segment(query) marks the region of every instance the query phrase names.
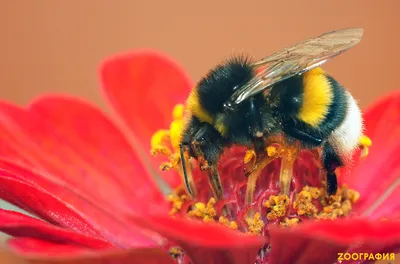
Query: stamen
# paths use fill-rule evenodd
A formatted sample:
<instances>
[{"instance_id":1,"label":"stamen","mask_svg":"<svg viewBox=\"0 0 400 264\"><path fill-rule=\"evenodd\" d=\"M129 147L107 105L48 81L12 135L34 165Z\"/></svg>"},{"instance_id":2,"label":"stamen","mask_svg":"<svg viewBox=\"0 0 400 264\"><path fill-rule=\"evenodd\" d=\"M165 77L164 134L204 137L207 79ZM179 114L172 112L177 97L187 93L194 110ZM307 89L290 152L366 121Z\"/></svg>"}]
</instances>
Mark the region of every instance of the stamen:
<instances>
[{"instance_id":1,"label":"stamen","mask_svg":"<svg viewBox=\"0 0 400 264\"><path fill-rule=\"evenodd\" d=\"M160 130L159 130L152 136L151 141L151 154L155 156L156 155L160 154L164 156L168 156L171 154L171 150L168 146L168 142L170 141L170 131L168 130L162 129Z\"/></svg>"},{"instance_id":2,"label":"stamen","mask_svg":"<svg viewBox=\"0 0 400 264\"><path fill-rule=\"evenodd\" d=\"M300 219L298 218L286 218L288 217L284 218L283 222L280 223L280 226L283 227L292 227L298 225L300 223Z\"/></svg>"},{"instance_id":3,"label":"stamen","mask_svg":"<svg viewBox=\"0 0 400 264\"><path fill-rule=\"evenodd\" d=\"M365 135L362 135L359 140L359 145L361 146L362 150L360 157L361 158L365 158L369 153L369 147L373 146L372 145L372 142L370 138Z\"/></svg>"},{"instance_id":4,"label":"stamen","mask_svg":"<svg viewBox=\"0 0 400 264\"><path fill-rule=\"evenodd\" d=\"M292 176L293 165L295 160L297 156L298 150L296 147L286 147L285 146L283 155L281 155L281 166L280 175L279 177L280 181L281 193L285 195L289 196L290 187Z\"/></svg>"},{"instance_id":5,"label":"stamen","mask_svg":"<svg viewBox=\"0 0 400 264\"><path fill-rule=\"evenodd\" d=\"M232 229L237 230L238 228L238 224L234 221L229 221L226 217L222 216L220 216L218 222Z\"/></svg>"},{"instance_id":6,"label":"stamen","mask_svg":"<svg viewBox=\"0 0 400 264\"><path fill-rule=\"evenodd\" d=\"M171 207L172 207L169 213L171 215L173 215L179 212L181 209L184 202L188 201L188 197L185 195L184 195L171 194L167 196L167 201L171 203Z\"/></svg>"},{"instance_id":7,"label":"stamen","mask_svg":"<svg viewBox=\"0 0 400 264\"><path fill-rule=\"evenodd\" d=\"M180 158L178 153L176 153L169 155L170 157L170 161L161 163L160 168L163 171L167 171L173 168L177 168L177 167L180 162Z\"/></svg>"},{"instance_id":8,"label":"stamen","mask_svg":"<svg viewBox=\"0 0 400 264\"><path fill-rule=\"evenodd\" d=\"M314 205L313 200L317 199L320 197L320 193L317 188L313 187L309 187L307 186L303 188L303 189L297 196L293 204L293 207L296 211L299 216L306 215L308 216L312 216L318 213L318 208Z\"/></svg>"},{"instance_id":9,"label":"stamen","mask_svg":"<svg viewBox=\"0 0 400 264\"><path fill-rule=\"evenodd\" d=\"M265 167L277 157L278 153L277 149L273 146L270 146L266 148L266 154L268 155L262 154L264 155L259 156L254 165L252 166L250 175L248 175L247 186L245 198L245 204L248 205L252 203L254 196L254 192L256 187L256 183L259 176Z\"/></svg>"},{"instance_id":10,"label":"stamen","mask_svg":"<svg viewBox=\"0 0 400 264\"><path fill-rule=\"evenodd\" d=\"M186 185L186 189L189 195L193 198L196 196L196 191L191 168L191 165L189 161L189 157L185 150L182 158L179 151L183 128L184 128L184 105L179 104L174 107L172 114L173 120L170 125L170 130L163 129L159 130L152 136L151 141L151 154L155 156L157 155L168 156L169 161L161 163L160 168L161 170L166 171L171 169L175 169L179 174ZM185 168L182 167L184 161Z\"/></svg>"},{"instance_id":11,"label":"stamen","mask_svg":"<svg viewBox=\"0 0 400 264\"><path fill-rule=\"evenodd\" d=\"M201 219L205 222L213 222L216 215L216 211L214 208L216 201L213 197L208 202L207 204L200 202L195 203L192 210L188 214L188 216L192 217L196 217Z\"/></svg>"},{"instance_id":12,"label":"stamen","mask_svg":"<svg viewBox=\"0 0 400 264\"><path fill-rule=\"evenodd\" d=\"M244 159L245 169L245 175L249 175L250 173L253 169L255 165L257 158L257 157L256 153L254 149L250 149L246 151Z\"/></svg>"},{"instance_id":13,"label":"stamen","mask_svg":"<svg viewBox=\"0 0 400 264\"><path fill-rule=\"evenodd\" d=\"M264 208L265 206L268 210L267 217L268 220L272 221L278 218L285 216L289 207L290 202L289 197L285 195L281 195L275 196L276 195L271 195L268 200L264 203Z\"/></svg>"},{"instance_id":14,"label":"stamen","mask_svg":"<svg viewBox=\"0 0 400 264\"><path fill-rule=\"evenodd\" d=\"M183 251L180 247L171 247L168 252L171 257L175 259L179 258L182 254L183 255L184 252Z\"/></svg>"},{"instance_id":15,"label":"stamen","mask_svg":"<svg viewBox=\"0 0 400 264\"><path fill-rule=\"evenodd\" d=\"M260 235L262 232L264 228L264 223L262 219L261 220L261 215L258 211L257 213L255 213L253 218L248 217L247 219L246 217L246 221L250 233L256 235Z\"/></svg>"},{"instance_id":16,"label":"stamen","mask_svg":"<svg viewBox=\"0 0 400 264\"><path fill-rule=\"evenodd\" d=\"M184 115L184 105L182 104L178 104L176 105L175 105L172 112L173 120L176 120L183 119Z\"/></svg>"},{"instance_id":17,"label":"stamen","mask_svg":"<svg viewBox=\"0 0 400 264\"><path fill-rule=\"evenodd\" d=\"M173 117L173 121L171 122L170 129L170 138L172 147L176 153L179 149L179 145L181 141L182 136L182 132L184 128L184 105L180 104L179 104L174 107L172 115Z\"/></svg>"}]
</instances>

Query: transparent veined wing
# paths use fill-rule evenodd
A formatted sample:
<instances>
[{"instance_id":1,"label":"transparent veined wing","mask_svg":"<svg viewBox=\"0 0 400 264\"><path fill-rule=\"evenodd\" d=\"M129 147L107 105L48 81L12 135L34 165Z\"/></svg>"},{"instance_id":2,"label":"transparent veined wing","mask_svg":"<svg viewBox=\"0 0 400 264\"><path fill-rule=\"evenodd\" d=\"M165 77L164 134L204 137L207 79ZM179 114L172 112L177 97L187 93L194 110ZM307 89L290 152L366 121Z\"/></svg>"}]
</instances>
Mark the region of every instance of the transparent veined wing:
<instances>
[{"instance_id":1,"label":"transparent veined wing","mask_svg":"<svg viewBox=\"0 0 400 264\"><path fill-rule=\"evenodd\" d=\"M242 86L238 87L235 92L225 104L226 109L233 108L238 105L246 99L267 89L273 85L279 82L317 67L323 64L327 61L346 51L360 42L363 34L363 29L359 28L348 28L329 32L296 44L281 50L252 64L256 73L254 77L248 82Z\"/></svg>"}]
</instances>

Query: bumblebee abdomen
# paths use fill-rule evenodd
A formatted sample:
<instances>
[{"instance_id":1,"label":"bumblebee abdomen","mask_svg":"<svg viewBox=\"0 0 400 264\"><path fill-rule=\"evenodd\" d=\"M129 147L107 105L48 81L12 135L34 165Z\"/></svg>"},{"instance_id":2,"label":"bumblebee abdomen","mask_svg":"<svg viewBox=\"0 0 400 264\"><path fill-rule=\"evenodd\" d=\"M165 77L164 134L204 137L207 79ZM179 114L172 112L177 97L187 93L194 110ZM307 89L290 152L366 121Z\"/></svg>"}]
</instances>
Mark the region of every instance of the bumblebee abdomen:
<instances>
[{"instance_id":1,"label":"bumblebee abdomen","mask_svg":"<svg viewBox=\"0 0 400 264\"><path fill-rule=\"evenodd\" d=\"M298 118L309 126L317 131L321 136L325 137L329 136L332 132L341 125L344 121L348 111L348 100L347 91L333 78L327 74L319 67L304 74L303 81L303 97L302 106L299 111Z\"/></svg>"},{"instance_id":2,"label":"bumblebee abdomen","mask_svg":"<svg viewBox=\"0 0 400 264\"><path fill-rule=\"evenodd\" d=\"M358 147L359 143L359 139L362 135L363 131L363 120L362 116L361 111L357 103L350 93L347 91L345 92L346 102L346 106L345 108L346 112L343 121L331 134L328 139L328 141L335 149L345 160L349 158L353 151Z\"/></svg>"},{"instance_id":3,"label":"bumblebee abdomen","mask_svg":"<svg viewBox=\"0 0 400 264\"><path fill-rule=\"evenodd\" d=\"M330 82L322 69L317 68L303 74L303 92L301 106L297 115L298 119L315 128L319 127L327 117L331 108L334 98L334 92Z\"/></svg>"}]
</instances>

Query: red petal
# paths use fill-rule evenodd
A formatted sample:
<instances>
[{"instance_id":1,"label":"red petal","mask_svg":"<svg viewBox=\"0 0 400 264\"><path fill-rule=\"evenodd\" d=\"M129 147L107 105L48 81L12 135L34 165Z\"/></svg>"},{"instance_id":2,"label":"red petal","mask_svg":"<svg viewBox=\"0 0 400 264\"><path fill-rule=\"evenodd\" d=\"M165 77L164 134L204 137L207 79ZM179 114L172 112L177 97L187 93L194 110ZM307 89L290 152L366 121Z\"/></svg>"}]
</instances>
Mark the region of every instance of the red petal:
<instances>
[{"instance_id":1,"label":"red petal","mask_svg":"<svg viewBox=\"0 0 400 264\"><path fill-rule=\"evenodd\" d=\"M205 224L201 222L185 219L179 219L166 216L152 216L154 217L140 218L134 218L133 221L137 224L155 231L181 246L191 258L194 263L205 263L210 264L214 263L239 264L254 263L255 258L260 247L265 244L265 238L254 236L248 236L220 225L214 224Z\"/></svg>"},{"instance_id":2,"label":"red petal","mask_svg":"<svg viewBox=\"0 0 400 264\"><path fill-rule=\"evenodd\" d=\"M176 62L164 55L153 51L138 51L130 53L121 54L106 60L101 66L100 72L102 85L104 92L115 112L121 117L125 124L129 127L137 142L135 142L146 154L147 160L150 147L150 140L153 133L160 129L168 128L172 119L172 110L174 105L185 102L191 88L192 83L184 71ZM172 172L163 172L162 175L171 184L176 183L178 175ZM160 163L157 159L150 158L154 168L158 168Z\"/></svg>"},{"instance_id":3,"label":"red petal","mask_svg":"<svg viewBox=\"0 0 400 264\"><path fill-rule=\"evenodd\" d=\"M113 245L105 241L69 230L51 225L45 222L20 213L6 210L0 209L0 231L15 237L29 237L61 243L76 244L74 245L84 246L95 249L104 249L113 247Z\"/></svg>"},{"instance_id":4,"label":"red petal","mask_svg":"<svg viewBox=\"0 0 400 264\"><path fill-rule=\"evenodd\" d=\"M396 244L400 247L400 221L369 221L365 219L355 219L351 220L341 220L329 221L309 222L292 229L278 228L277 227L271 228L271 264L286 263L306 264L319 263L332 263L337 261L339 252L345 252L351 247L355 245L362 245L378 252L382 249L382 245L391 245Z\"/></svg>"},{"instance_id":5,"label":"red petal","mask_svg":"<svg viewBox=\"0 0 400 264\"><path fill-rule=\"evenodd\" d=\"M112 212L107 211L106 208L101 208L77 195L64 186L59 186L49 181L42 176L36 173L6 162L1 162L0 185L1 187L0 198L10 202L28 211L33 213L50 222L61 226L66 227L89 236L106 239L115 245L122 247L146 245L154 245L153 239L157 239L159 237L149 234L144 234L141 230L124 220L118 213L117 209ZM152 240L148 237L152 235Z\"/></svg>"},{"instance_id":6,"label":"red petal","mask_svg":"<svg viewBox=\"0 0 400 264\"><path fill-rule=\"evenodd\" d=\"M37 254L41 252L46 254L47 257L56 256L62 254L68 255L80 253L89 251L87 249L76 246L64 244L58 244L46 241L30 238L15 238L8 241L8 246L15 251L21 254Z\"/></svg>"},{"instance_id":7,"label":"red petal","mask_svg":"<svg viewBox=\"0 0 400 264\"><path fill-rule=\"evenodd\" d=\"M353 177L344 181L349 185L349 187L356 190L360 193L360 199L354 206L354 210L356 213L375 218L380 218L388 215L377 214L376 209L383 209L390 214L396 212L400 207L400 180L399 176L400 170L400 155L397 154L400 152L400 141L389 147L389 144L385 150L381 149L382 152L372 151L365 161L361 161L353 171Z\"/></svg>"},{"instance_id":8,"label":"red petal","mask_svg":"<svg viewBox=\"0 0 400 264\"><path fill-rule=\"evenodd\" d=\"M373 104L367 108L364 112L365 125L366 129L366 134L372 139L373 145L379 147L383 147L390 144L391 140L399 141L400 135L400 91L395 91L381 98Z\"/></svg>"},{"instance_id":9,"label":"red petal","mask_svg":"<svg viewBox=\"0 0 400 264\"><path fill-rule=\"evenodd\" d=\"M13 239L9 244L15 250L21 254L28 263L41 264L98 264L102 263L113 264L125 264L129 263L142 264L157 264L161 263L166 264L174 264L174 262L167 252L157 248L149 248L125 250L89 251L85 251L81 249L66 245L58 244L53 244L39 240L29 239Z\"/></svg>"},{"instance_id":10,"label":"red petal","mask_svg":"<svg viewBox=\"0 0 400 264\"><path fill-rule=\"evenodd\" d=\"M192 86L192 83L181 67L171 59L164 55L151 51L137 51L132 53L122 54L108 59L101 65L101 79L104 91L115 111L120 115L142 143L143 149L150 149L150 137L156 130L169 127L172 117L172 112L173 106L179 103L184 103Z\"/></svg>"},{"instance_id":11,"label":"red petal","mask_svg":"<svg viewBox=\"0 0 400 264\"><path fill-rule=\"evenodd\" d=\"M4 133L6 131L14 136L14 138L3 143L18 152L17 157L22 157L25 159L21 163L49 173L45 175L57 175L59 179L53 179L76 190L81 195L87 197L91 196L92 201L100 202L98 198L99 194L94 193L94 195L89 192L94 189L87 188L87 192L80 187L85 186L85 182L95 183L95 177L87 177L87 174L96 175L101 174L95 171L69 148L69 144L61 144L62 140L53 133L53 129L43 122L41 118L15 106L0 101L0 125ZM1 156L14 160L15 156L11 155L7 152L1 152ZM106 189L112 194L113 188ZM86 180L81 178L86 176ZM106 183L102 185L108 186Z\"/></svg>"},{"instance_id":12,"label":"red petal","mask_svg":"<svg viewBox=\"0 0 400 264\"><path fill-rule=\"evenodd\" d=\"M26 119L19 119L21 127L26 127L25 132L33 132L32 138L40 145L45 143L49 146L58 150L55 155L59 157L60 162L65 160L63 170L69 173L63 177L68 183L79 188L83 194L89 194L93 197L100 198L102 203L112 202L119 205L121 211L126 207L136 213L144 213L150 210L161 213L168 213L168 207L154 180L147 173L124 136L106 116L96 108L83 101L74 98L57 96L47 96L36 100L30 107L32 113L38 114L41 118L31 114L31 124L27 128ZM41 127L41 131L33 129L35 125ZM13 112L12 117L18 117L17 113ZM149 203L141 203L146 199ZM54 153L49 149L48 153ZM48 125L46 130L44 125Z\"/></svg>"}]
</instances>

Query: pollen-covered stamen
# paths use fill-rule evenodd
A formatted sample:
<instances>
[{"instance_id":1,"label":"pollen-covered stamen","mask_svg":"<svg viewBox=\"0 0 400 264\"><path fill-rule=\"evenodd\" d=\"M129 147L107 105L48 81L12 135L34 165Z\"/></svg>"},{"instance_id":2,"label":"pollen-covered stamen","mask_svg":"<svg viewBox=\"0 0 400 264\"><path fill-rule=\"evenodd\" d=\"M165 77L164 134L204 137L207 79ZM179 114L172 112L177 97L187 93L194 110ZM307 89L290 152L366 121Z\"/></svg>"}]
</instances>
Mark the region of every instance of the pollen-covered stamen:
<instances>
[{"instance_id":1,"label":"pollen-covered stamen","mask_svg":"<svg viewBox=\"0 0 400 264\"><path fill-rule=\"evenodd\" d=\"M263 221L260 213L258 212L256 213L255 213L253 217L246 217L246 219L245 220L248 226L249 233L251 234L258 235L262 234L265 225L264 221Z\"/></svg>"},{"instance_id":2,"label":"pollen-covered stamen","mask_svg":"<svg viewBox=\"0 0 400 264\"><path fill-rule=\"evenodd\" d=\"M277 158L281 158L281 167L279 180L282 194L289 195L290 186L291 182L293 165L297 157L298 151L298 147L294 145L288 145L279 138L275 138L272 140L267 140L268 147L265 148L265 153L253 154L253 151L248 151L245 156L244 161L246 165L245 169L245 173L248 177L246 195L245 199L245 203L248 205L252 203L254 196L254 192L256 187L256 183L258 178L261 173L265 168L270 163ZM250 169L248 165L250 163L254 164ZM254 163L253 159L257 159Z\"/></svg>"},{"instance_id":3,"label":"pollen-covered stamen","mask_svg":"<svg viewBox=\"0 0 400 264\"><path fill-rule=\"evenodd\" d=\"M172 120L169 130L161 129L155 132L151 139L151 149L150 153L154 156L160 155L167 157L169 161L161 163L160 168L161 170L166 171L174 168L179 174L185 184L190 196L195 197L196 193L191 167L190 158L187 151L183 149L182 153L185 161L182 164L181 150L180 152L182 133L184 126L184 113L185 109L183 104L177 104L172 111L173 122Z\"/></svg>"},{"instance_id":4,"label":"pollen-covered stamen","mask_svg":"<svg viewBox=\"0 0 400 264\"><path fill-rule=\"evenodd\" d=\"M246 151L244 158L245 170L245 174L248 175L250 174L252 170L254 170L255 165L257 160L257 155L255 150L254 149L250 149Z\"/></svg>"},{"instance_id":5,"label":"pollen-covered stamen","mask_svg":"<svg viewBox=\"0 0 400 264\"><path fill-rule=\"evenodd\" d=\"M182 187L178 187L174 194L171 194L167 196L167 201L170 202L171 206L170 215L173 215L179 212L182 208L183 204L189 200L189 199L184 193Z\"/></svg>"},{"instance_id":6,"label":"pollen-covered stamen","mask_svg":"<svg viewBox=\"0 0 400 264\"><path fill-rule=\"evenodd\" d=\"M168 145L171 139L170 138L170 131L165 129L160 129L162 130L159 130L152 136L151 141L151 154L155 156L159 154L165 156L170 156L172 152L169 146Z\"/></svg>"},{"instance_id":7,"label":"pollen-covered stamen","mask_svg":"<svg viewBox=\"0 0 400 264\"><path fill-rule=\"evenodd\" d=\"M365 135L362 135L359 140L359 144L362 149L361 153L360 158L363 158L367 156L369 152L369 147L373 146L372 145L372 142L370 138Z\"/></svg>"},{"instance_id":8,"label":"pollen-covered stamen","mask_svg":"<svg viewBox=\"0 0 400 264\"><path fill-rule=\"evenodd\" d=\"M286 216L290 203L290 201L289 197L285 195L281 195L275 196L276 195L271 195L268 200L264 203L264 207L266 207L268 211L267 216L266 214L267 219L272 221L273 220Z\"/></svg>"},{"instance_id":9,"label":"pollen-covered stamen","mask_svg":"<svg viewBox=\"0 0 400 264\"><path fill-rule=\"evenodd\" d=\"M238 224L234 221L230 221L229 219L224 216L220 216L218 220L219 223L230 228L235 230L238 229Z\"/></svg>"},{"instance_id":10,"label":"pollen-covered stamen","mask_svg":"<svg viewBox=\"0 0 400 264\"><path fill-rule=\"evenodd\" d=\"M198 202L193 205L192 210L188 212L188 216L191 217L195 217L201 219L205 222L214 222L216 215L216 211L214 207L216 200L212 198L206 203L208 204L201 203L203 202Z\"/></svg>"},{"instance_id":11,"label":"pollen-covered stamen","mask_svg":"<svg viewBox=\"0 0 400 264\"><path fill-rule=\"evenodd\" d=\"M292 177L294 161L296 160L298 153L298 148L295 146L288 146L283 149L281 156L281 161L280 178L279 176L280 181L281 193L288 196L289 194L291 181Z\"/></svg>"},{"instance_id":12,"label":"pollen-covered stamen","mask_svg":"<svg viewBox=\"0 0 400 264\"><path fill-rule=\"evenodd\" d=\"M278 153L275 147L271 146L270 146L266 148L266 153L261 154L263 155L257 155L258 159L254 164L250 174L248 176L246 193L245 200L245 204L249 205L253 202L254 194L258 177L266 166L277 157Z\"/></svg>"}]
</instances>

